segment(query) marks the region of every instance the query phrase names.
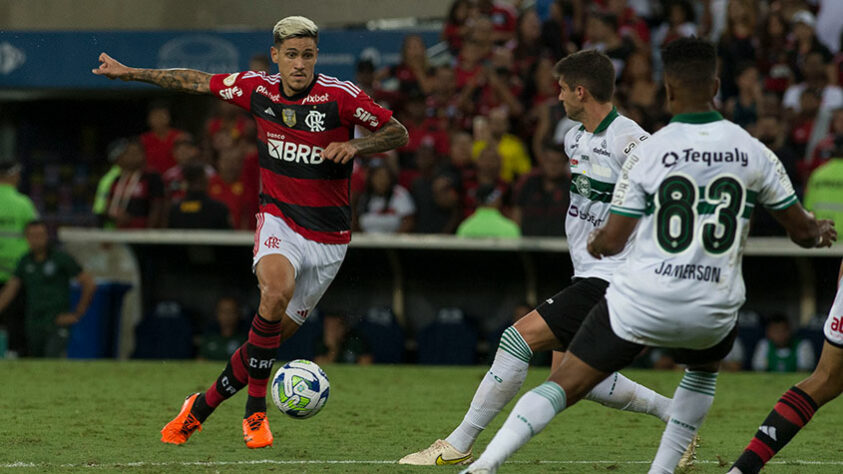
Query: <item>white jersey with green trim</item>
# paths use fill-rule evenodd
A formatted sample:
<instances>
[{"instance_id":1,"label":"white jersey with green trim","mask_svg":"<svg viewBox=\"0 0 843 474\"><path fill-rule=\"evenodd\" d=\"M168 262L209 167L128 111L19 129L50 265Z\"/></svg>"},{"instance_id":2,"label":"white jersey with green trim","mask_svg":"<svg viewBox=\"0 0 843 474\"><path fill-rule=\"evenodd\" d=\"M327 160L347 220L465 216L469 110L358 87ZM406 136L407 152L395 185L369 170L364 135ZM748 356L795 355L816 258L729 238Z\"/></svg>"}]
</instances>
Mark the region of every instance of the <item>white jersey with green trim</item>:
<instances>
[{"instance_id":1,"label":"white jersey with green trim","mask_svg":"<svg viewBox=\"0 0 843 474\"><path fill-rule=\"evenodd\" d=\"M635 243L627 259L614 274L606 294L613 331L624 339L645 345L699 349L711 347L723 339L735 325L738 309L746 299L741 267L742 256L749 229L749 219L756 203L778 211L798 202L792 185L781 163L775 154L737 125L726 120L717 112L679 114L631 154L624 166L613 196L611 213L640 218L635 233Z\"/></svg>"},{"instance_id":2,"label":"white jersey with green trim","mask_svg":"<svg viewBox=\"0 0 843 474\"><path fill-rule=\"evenodd\" d=\"M587 253L587 238L592 231L603 225L608 217L614 187L627 156L650 136L633 120L620 115L614 107L591 134L581 126L572 128L565 136L565 150L568 157L572 176L569 207L565 225L568 244L575 277L597 277L608 281L618 265L627 257L630 243L620 254L598 260Z\"/></svg>"}]
</instances>

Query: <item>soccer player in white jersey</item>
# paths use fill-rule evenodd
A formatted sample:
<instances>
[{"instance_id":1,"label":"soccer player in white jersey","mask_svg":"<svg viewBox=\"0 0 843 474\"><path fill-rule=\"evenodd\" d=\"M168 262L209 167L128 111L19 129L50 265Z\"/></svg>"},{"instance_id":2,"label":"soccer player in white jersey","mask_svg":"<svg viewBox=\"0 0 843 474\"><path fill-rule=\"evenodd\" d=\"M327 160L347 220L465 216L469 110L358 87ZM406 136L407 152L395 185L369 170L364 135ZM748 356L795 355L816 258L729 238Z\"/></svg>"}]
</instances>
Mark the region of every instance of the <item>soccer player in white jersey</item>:
<instances>
[{"instance_id":1,"label":"soccer player in white jersey","mask_svg":"<svg viewBox=\"0 0 843 474\"><path fill-rule=\"evenodd\" d=\"M463 464L470 461L472 446L481 432L516 394L524 382L531 357L535 351L550 350L565 351L589 310L603 297L611 275L626 256L626 251L612 258L596 259L587 254L586 245L588 234L607 219L613 188L627 155L648 138L649 134L633 121L618 114L611 101L614 88L614 70L610 59L599 51L587 50L573 54L558 62L554 71L562 90L559 96L569 117L583 124L566 134L565 148L570 160L574 183L571 192L571 203L565 223L574 272L572 284L540 305L526 316L505 330L491 368L482 381L461 424L444 440L437 440L430 447L402 458L398 463L421 465ZM589 399L617 409L648 413L665 421L670 400L632 381L618 373L613 373L587 395Z\"/></svg>"},{"instance_id":2,"label":"soccer player in white jersey","mask_svg":"<svg viewBox=\"0 0 843 474\"><path fill-rule=\"evenodd\" d=\"M578 401L609 374L628 365L647 346L672 347L676 360L687 365L685 375L674 394L666 428L649 473L672 473L712 404L719 362L730 350L736 334L737 311L746 298L741 271L741 259L748 232L749 216L757 203L767 207L788 232L792 240L802 247L829 247L836 236L832 221L817 221L799 203L781 163L774 154L738 126L723 119L711 106L720 83L716 76L716 51L712 44L694 37L671 41L663 51L666 93L673 120L630 154L616 183L609 221L589 236L588 252L597 259L621 253L633 232L636 237L626 261L615 270L604 298L590 311L560 364L546 382L523 396L479 459L466 472L476 473L493 472L516 450L544 428L555 415Z\"/></svg>"},{"instance_id":3,"label":"soccer player in white jersey","mask_svg":"<svg viewBox=\"0 0 843 474\"><path fill-rule=\"evenodd\" d=\"M203 422L224 401L248 386L245 415L242 424L244 440L248 449L272 446L273 438L266 415L266 389L279 345L294 334L316 305L336 275L344 258L350 238L349 180L352 170L352 160L356 155L383 152L407 143L407 131L388 111L376 104L354 84L315 72L318 49L318 27L308 17L292 16L279 20L273 29L272 61L278 65L278 74L255 71L213 74L187 69L142 69L125 66L103 52L98 59L102 64L92 73L114 79L141 81L180 91L212 95L248 110L257 122L259 160L261 171L261 208L257 216L253 263L260 290L259 312L253 318L247 342L237 349L218 378L205 392L188 395L178 415L161 430L163 443L184 444L195 431L201 431ZM358 124L374 132L366 137L349 140Z\"/></svg>"},{"instance_id":4,"label":"soccer player in white jersey","mask_svg":"<svg viewBox=\"0 0 843 474\"><path fill-rule=\"evenodd\" d=\"M825 343L817 366L809 377L798 383L783 394L762 424L749 444L727 474L755 474L797 434L801 428L808 423L819 408L838 397L843 391L843 261L841 263L838 279L838 289L824 327Z\"/></svg>"}]
</instances>

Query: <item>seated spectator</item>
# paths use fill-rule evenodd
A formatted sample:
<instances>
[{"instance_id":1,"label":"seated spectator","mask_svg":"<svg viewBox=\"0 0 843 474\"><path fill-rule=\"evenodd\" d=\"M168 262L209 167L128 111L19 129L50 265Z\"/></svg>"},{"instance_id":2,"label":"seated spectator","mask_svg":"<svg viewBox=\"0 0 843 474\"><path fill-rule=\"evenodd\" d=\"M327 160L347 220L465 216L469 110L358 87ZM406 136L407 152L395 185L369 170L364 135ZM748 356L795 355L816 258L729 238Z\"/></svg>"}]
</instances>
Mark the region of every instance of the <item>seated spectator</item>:
<instances>
[{"instance_id":1,"label":"seated spectator","mask_svg":"<svg viewBox=\"0 0 843 474\"><path fill-rule=\"evenodd\" d=\"M570 200L570 172L563 151L558 147L547 144L544 148L539 168L534 172L526 176L516 189L513 210L513 220L520 225L522 235L529 236L565 236L565 220Z\"/></svg>"},{"instance_id":2,"label":"seated spectator","mask_svg":"<svg viewBox=\"0 0 843 474\"><path fill-rule=\"evenodd\" d=\"M629 37L618 35L618 19L614 14L601 12L597 11L592 13L589 17L587 25L587 36L588 40L583 44L583 49L596 49L605 53L611 60L615 68L616 78L620 78L628 57L635 51L635 44Z\"/></svg>"},{"instance_id":3,"label":"seated spectator","mask_svg":"<svg viewBox=\"0 0 843 474\"><path fill-rule=\"evenodd\" d=\"M170 108L165 102L157 101L151 104L147 117L147 123L150 130L140 136L146 155L147 167L151 170L161 174L176 164L173 154L173 146L177 138L185 132L172 127Z\"/></svg>"},{"instance_id":4,"label":"seated spectator","mask_svg":"<svg viewBox=\"0 0 843 474\"><path fill-rule=\"evenodd\" d=\"M514 72L520 76L523 80L527 79L528 73L544 52L541 40L541 20L536 12L535 8L527 8L521 12L517 20L516 33L516 39L506 46L513 51L514 63Z\"/></svg>"},{"instance_id":5,"label":"seated spectator","mask_svg":"<svg viewBox=\"0 0 843 474\"><path fill-rule=\"evenodd\" d=\"M452 55L457 55L469 30L468 22L471 9L471 0L453 0L448 13L442 33L442 39L448 44L448 48Z\"/></svg>"},{"instance_id":6,"label":"seated spectator","mask_svg":"<svg viewBox=\"0 0 843 474\"><path fill-rule=\"evenodd\" d=\"M491 110L500 107L506 107L512 117L520 117L525 109L518 98L523 92L523 83L519 76L513 72L514 65L512 51L502 47L494 47L490 56L472 75L460 92L459 100L463 109L470 115L488 115Z\"/></svg>"},{"instance_id":7,"label":"seated spectator","mask_svg":"<svg viewBox=\"0 0 843 474\"><path fill-rule=\"evenodd\" d=\"M473 156L478 157L483 149L490 145L496 149L501 159L500 172L500 178L507 183L510 183L520 175L527 173L531 170L531 162L527 147L521 139L509 132L509 115L507 109L503 107L499 107L490 111L488 123L489 138L476 138L473 147Z\"/></svg>"},{"instance_id":8,"label":"seated spectator","mask_svg":"<svg viewBox=\"0 0 843 474\"><path fill-rule=\"evenodd\" d=\"M752 367L755 371L778 372L811 371L814 367L816 362L815 354L810 341L794 338L788 317L780 313L775 313L767 320L766 329L766 337L757 343L752 360Z\"/></svg>"},{"instance_id":9,"label":"seated spectator","mask_svg":"<svg viewBox=\"0 0 843 474\"><path fill-rule=\"evenodd\" d=\"M334 313L326 313L323 317L323 330L321 339L316 342L316 355L314 359L317 364L342 363L365 365L371 365L374 360L371 349L364 339L348 328L348 323L342 315Z\"/></svg>"},{"instance_id":10,"label":"seated spectator","mask_svg":"<svg viewBox=\"0 0 843 474\"><path fill-rule=\"evenodd\" d=\"M254 121L248 116L237 106L225 101L216 101L216 112L207 121L205 127L205 136L212 140L211 146L217 151L220 147L214 142L220 134L221 131L227 132L230 139L235 140L244 137L253 136L255 128Z\"/></svg>"},{"instance_id":11,"label":"seated spectator","mask_svg":"<svg viewBox=\"0 0 843 474\"><path fill-rule=\"evenodd\" d=\"M721 100L726 101L738 95L738 86L736 82L742 70L746 69L745 63L754 63L757 57L756 47L757 41L755 36L757 19L756 12L757 8L755 0L730 0L727 9L727 20L726 31L721 37L717 47L720 67L721 88L720 92Z\"/></svg>"},{"instance_id":12,"label":"seated spectator","mask_svg":"<svg viewBox=\"0 0 843 474\"><path fill-rule=\"evenodd\" d=\"M198 358L212 360L228 360L233 354L247 339L247 334L241 330L241 315L239 305L236 299L230 296L224 296L217 301L215 318L216 324L213 328L204 332L200 340Z\"/></svg>"},{"instance_id":13,"label":"seated spectator","mask_svg":"<svg viewBox=\"0 0 843 474\"><path fill-rule=\"evenodd\" d=\"M460 201L464 203L466 186L476 181L476 168L472 156L472 149L473 141L472 137L469 133L462 131L456 131L451 138L451 144L450 161L444 166L456 179L455 184L460 195Z\"/></svg>"},{"instance_id":14,"label":"seated spectator","mask_svg":"<svg viewBox=\"0 0 843 474\"><path fill-rule=\"evenodd\" d=\"M843 183L843 145L843 133L835 137L835 152L831 154L832 158L825 164L814 170L809 179L805 192L805 208L814 213L818 219L830 219L839 225L843 224Z\"/></svg>"},{"instance_id":15,"label":"seated spectator","mask_svg":"<svg viewBox=\"0 0 843 474\"><path fill-rule=\"evenodd\" d=\"M457 128L462 128L464 120L464 115L460 107L455 71L450 65L442 65L435 69L432 91L426 98L426 109L425 113L426 117L438 120L438 128L445 130L451 130Z\"/></svg>"},{"instance_id":16,"label":"seated spectator","mask_svg":"<svg viewBox=\"0 0 843 474\"><path fill-rule=\"evenodd\" d=\"M477 191L479 187L488 185L497 188L502 197L504 209L508 206L510 195L510 188L509 184L500 178L501 158L496 148L489 146L481 150L475 164L476 170L474 181L464 182L463 207L463 213L464 217L471 215L478 206Z\"/></svg>"},{"instance_id":17,"label":"seated spectator","mask_svg":"<svg viewBox=\"0 0 843 474\"><path fill-rule=\"evenodd\" d=\"M406 233L412 231L414 224L415 205L409 192L398 184L393 172L381 161L371 161L368 172L366 189L359 199L356 208L357 212L353 216L353 229L359 231L377 233Z\"/></svg>"},{"instance_id":18,"label":"seated spectator","mask_svg":"<svg viewBox=\"0 0 843 474\"><path fill-rule=\"evenodd\" d=\"M478 206L475 212L461 223L457 230L457 236L471 238L481 237L518 238L521 234L520 229L516 223L501 214L503 196L499 189L492 185L484 185L477 188L476 195Z\"/></svg>"},{"instance_id":19,"label":"seated spectator","mask_svg":"<svg viewBox=\"0 0 843 474\"><path fill-rule=\"evenodd\" d=\"M231 217L231 221L234 229L248 229L250 216L248 212L248 200L258 195L258 190L250 187L244 179L244 166L245 160L243 148L236 145L222 149L218 152L217 165L218 173L210 179L208 194L212 199L222 202L228 207Z\"/></svg>"},{"instance_id":20,"label":"seated spectator","mask_svg":"<svg viewBox=\"0 0 843 474\"><path fill-rule=\"evenodd\" d=\"M832 114L829 134L827 135L818 142L813 154L812 159L819 166L825 163L836 154L838 153L835 143L838 137L843 136L843 108L839 108L834 110Z\"/></svg>"},{"instance_id":21,"label":"seated spectator","mask_svg":"<svg viewBox=\"0 0 843 474\"><path fill-rule=\"evenodd\" d=\"M455 185L455 179L450 173L442 172L436 162L436 157L431 146L427 145L418 149L416 161L419 168L419 174L411 183L410 190L416 209L414 232L418 233L439 234L452 234L461 220L460 198Z\"/></svg>"},{"instance_id":22,"label":"seated spectator","mask_svg":"<svg viewBox=\"0 0 843 474\"><path fill-rule=\"evenodd\" d=\"M758 76L758 68L752 63L745 63L738 67L738 73L736 82L737 88L737 94L726 102L726 115L734 122L744 128L751 129L757 122L759 109L762 97L761 83Z\"/></svg>"},{"instance_id":23,"label":"seated spectator","mask_svg":"<svg viewBox=\"0 0 843 474\"><path fill-rule=\"evenodd\" d=\"M812 137L813 130L821 104L821 92L819 89L809 88L802 91L800 99L800 107L791 121L791 126L789 139L791 145L801 160L798 166L800 177L800 181L803 185L813 169L813 163L809 160L804 160L811 135Z\"/></svg>"},{"instance_id":24,"label":"seated spectator","mask_svg":"<svg viewBox=\"0 0 843 474\"><path fill-rule=\"evenodd\" d=\"M482 18L488 18L492 26L491 39L496 45L501 45L513 39L515 35L516 23L516 10L512 5L504 1L488 0L476 0L478 12Z\"/></svg>"},{"instance_id":25,"label":"seated spectator","mask_svg":"<svg viewBox=\"0 0 843 474\"><path fill-rule=\"evenodd\" d=\"M432 83L431 68L428 61L426 48L423 38L418 35L412 34L405 36L401 51L401 58L398 64L383 69L376 74L376 79L382 81L388 78L398 79L398 91L405 97L414 94L429 94L432 89Z\"/></svg>"},{"instance_id":26,"label":"seated spectator","mask_svg":"<svg viewBox=\"0 0 843 474\"><path fill-rule=\"evenodd\" d=\"M120 168L121 172L112 184L110 189L106 206L106 217L116 228L157 228L162 227L164 220L164 194L163 183L159 174L150 170L146 170L146 159L143 147L138 139L121 139L114 142L110 147L109 156L116 156L116 163Z\"/></svg>"},{"instance_id":27,"label":"seated spectator","mask_svg":"<svg viewBox=\"0 0 843 474\"><path fill-rule=\"evenodd\" d=\"M50 243L46 224L42 221L32 221L26 225L24 233L30 251L18 261L12 278L8 280L0 293L0 314L12 302L22 288L25 293L25 330L29 357L65 357L69 336L69 327L79 321L86 312L91 301L96 287L93 277L81 267L75 259L66 253L55 248ZM81 284L82 290L79 301L74 309L70 312L70 283L74 278Z\"/></svg>"},{"instance_id":28,"label":"seated spectator","mask_svg":"<svg viewBox=\"0 0 843 474\"><path fill-rule=\"evenodd\" d=\"M760 36L760 42L757 63L764 78L764 90L782 94L786 90L793 78L793 72L788 64L787 53L788 24L783 18L780 12L770 12Z\"/></svg>"},{"instance_id":29,"label":"seated spectator","mask_svg":"<svg viewBox=\"0 0 843 474\"><path fill-rule=\"evenodd\" d=\"M693 5L690 0L669 0L667 3L667 20L653 33L653 44L657 49L666 45L672 41L679 38L695 36L697 34L696 15Z\"/></svg>"},{"instance_id":30,"label":"seated spectator","mask_svg":"<svg viewBox=\"0 0 843 474\"><path fill-rule=\"evenodd\" d=\"M167 199L171 204L177 202L183 198L186 191L186 186L182 172L183 167L191 163L197 163L201 160L200 151L193 138L190 134L186 133L178 137L173 145L173 155L176 161L176 165L167 170L162 176ZM205 169L209 177L215 176L216 172L212 166L206 164Z\"/></svg>"},{"instance_id":31,"label":"seated spectator","mask_svg":"<svg viewBox=\"0 0 843 474\"><path fill-rule=\"evenodd\" d=\"M815 34L816 22L816 18L809 10L797 10L789 16L792 27L792 32L791 39L788 50L788 60L791 67L796 73L796 81L800 82L808 80L803 66L807 63L809 56L813 54L819 54L823 64L831 63L832 55L828 48L821 43Z\"/></svg>"},{"instance_id":32,"label":"seated spectator","mask_svg":"<svg viewBox=\"0 0 843 474\"><path fill-rule=\"evenodd\" d=\"M830 84L823 54L816 51L807 53L800 69L805 81L789 86L785 93L781 103L793 116L802 111L801 98L806 90L811 89L818 91L820 98L819 108L832 110L843 107L843 89L836 85Z\"/></svg>"},{"instance_id":33,"label":"seated spectator","mask_svg":"<svg viewBox=\"0 0 843 474\"><path fill-rule=\"evenodd\" d=\"M548 50L553 61L558 61L568 54L576 51L578 47L571 41L571 37L576 33L572 30L572 24L565 16L563 1L554 1L549 8L549 17L543 22L541 30L541 37L544 47ZM580 31L575 34L578 36Z\"/></svg>"},{"instance_id":34,"label":"seated spectator","mask_svg":"<svg viewBox=\"0 0 843 474\"><path fill-rule=\"evenodd\" d=\"M410 95L400 115L401 121L407 129L409 137L407 144L397 150L400 157L400 164L402 169L415 169L417 165L413 161L414 154L423 141L432 140L437 154L443 156L447 154L449 149L449 139L447 131L441 125L438 119L425 117L426 106L425 97L416 91Z\"/></svg>"},{"instance_id":35,"label":"seated spectator","mask_svg":"<svg viewBox=\"0 0 843 474\"><path fill-rule=\"evenodd\" d=\"M208 178L202 165L196 164L191 164L182 168L182 174L186 187L186 191L182 199L172 204L169 213L169 228L194 229L232 229L230 210L224 203L213 199L208 195Z\"/></svg>"}]
</instances>

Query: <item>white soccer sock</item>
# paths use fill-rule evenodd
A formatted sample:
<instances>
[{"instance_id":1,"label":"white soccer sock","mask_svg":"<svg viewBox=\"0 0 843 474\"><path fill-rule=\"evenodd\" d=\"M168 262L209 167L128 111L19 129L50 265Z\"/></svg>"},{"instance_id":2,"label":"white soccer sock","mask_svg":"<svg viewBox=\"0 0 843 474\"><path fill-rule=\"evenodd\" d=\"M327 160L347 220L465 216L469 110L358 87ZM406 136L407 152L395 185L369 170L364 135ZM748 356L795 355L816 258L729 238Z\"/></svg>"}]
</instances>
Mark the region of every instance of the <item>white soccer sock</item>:
<instances>
[{"instance_id":1,"label":"white soccer sock","mask_svg":"<svg viewBox=\"0 0 843 474\"><path fill-rule=\"evenodd\" d=\"M564 390L554 382L546 382L524 394L518 401L504 424L494 437L483 453L473 466L495 468L499 466L518 449L547 426L554 416L566 407L566 396Z\"/></svg>"},{"instance_id":2,"label":"white soccer sock","mask_svg":"<svg viewBox=\"0 0 843 474\"><path fill-rule=\"evenodd\" d=\"M663 396L650 389L631 380L616 371L592 389L584 398L597 402L605 406L625 411L651 414L666 423L670 415L669 411L671 399Z\"/></svg>"},{"instance_id":3,"label":"white soccer sock","mask_svg":"<svg viewBox=\"0 0 843 474\"><path fill-rule=\"evenodd\" d=\"M676 390L670 410L670 418L664 431L658 451L649 471L650 474L672 474L684 452L697 432L713 402L716 384L717 373L686 370L685 375Z\"/></svg>"},{"instance_id":4,"label":"white soccer sock","mask_svg":"<svg viewBox=\"0 0 843 474\"><path fill-rule=\"evenodd\" d=\"M518 392L524 382L532 355L532 351L517 330L511 326L504 331L491 368L483 378L474 396L469 409L461 423L446 439L455 449L461 452L467 452L482 431Z\"/></svg>"}]
</instances>

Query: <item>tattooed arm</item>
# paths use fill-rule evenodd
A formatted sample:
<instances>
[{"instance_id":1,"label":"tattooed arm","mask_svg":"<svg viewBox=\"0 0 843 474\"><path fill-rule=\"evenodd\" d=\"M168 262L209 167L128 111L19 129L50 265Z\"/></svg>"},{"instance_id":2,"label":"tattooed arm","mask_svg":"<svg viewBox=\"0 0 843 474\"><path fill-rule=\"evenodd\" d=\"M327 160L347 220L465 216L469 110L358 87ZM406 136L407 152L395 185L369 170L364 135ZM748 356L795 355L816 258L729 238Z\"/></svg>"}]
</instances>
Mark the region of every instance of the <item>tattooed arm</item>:
<instances>
[{"instance_id":1,"label":"tattooed arm","mask_svg":"<svg viewBox=\"0 0 843 474\"><path fill-rule=\"evenodd\" d=\"M369 136L355 139L345 142L333 142L326 147L322 154L323 157L332 161L343 164L347 162L359 154L372 154L387 151L405 145L408 141L408 133L406 129L399 121L392 117L384 126Z\"/></svg>"},{"instance_id":2,"label":"tattooed arm","mask_svg":"<svg viewBox=\"0 0 843 474\"><path fill-rule=\"evenodd\" d=\"M105 53L101 53L99 60L102 64L98 68L91 71L97 75L103 75L111 79L120 79L126 81L138 81L145 82L169 89L198 94L210 94L210 84L211 74L189 69L144 69L128 67L115 60Z\"/></svg>"}]
</instances>

